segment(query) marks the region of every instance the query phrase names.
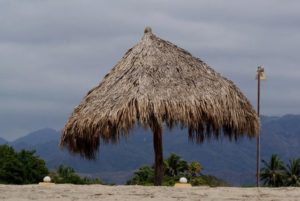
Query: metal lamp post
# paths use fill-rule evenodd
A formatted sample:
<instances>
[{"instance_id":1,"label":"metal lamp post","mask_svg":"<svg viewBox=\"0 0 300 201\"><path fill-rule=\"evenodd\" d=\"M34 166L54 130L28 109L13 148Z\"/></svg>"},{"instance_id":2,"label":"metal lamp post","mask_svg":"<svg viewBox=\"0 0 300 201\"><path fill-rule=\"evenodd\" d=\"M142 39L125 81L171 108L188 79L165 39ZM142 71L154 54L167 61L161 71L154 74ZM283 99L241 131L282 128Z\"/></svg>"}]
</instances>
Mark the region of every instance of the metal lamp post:
<instances>
[{"instance_id":1,"label":"metal lamp post","mask_svg":"<svg viewBox=\"0 0 300 201\"><path fill-rule=\"evenodd\" d=\"M265 74L264 69L262 66L258 66L257 71L256 77L257 81L257 115L260 116L260 82L261 80L265 80L266 78ZM260 132L259 135L258 134L256 144L257 158L256 156L257 160L256 175L256 184L258 188L260 185Z\"/></svg>"}]
</instances>

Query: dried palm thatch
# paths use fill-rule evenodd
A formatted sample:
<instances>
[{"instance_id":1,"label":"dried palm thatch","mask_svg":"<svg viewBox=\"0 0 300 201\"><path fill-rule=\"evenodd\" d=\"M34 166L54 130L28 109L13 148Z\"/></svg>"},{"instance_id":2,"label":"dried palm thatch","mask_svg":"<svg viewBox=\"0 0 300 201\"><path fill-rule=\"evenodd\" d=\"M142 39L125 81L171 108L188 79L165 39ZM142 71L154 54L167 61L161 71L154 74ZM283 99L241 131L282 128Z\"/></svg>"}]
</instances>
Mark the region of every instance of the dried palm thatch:
<instances>
[{"instance_id":1,"label":"dried palm thatch","mask_svg":"<svg viewBox=\"0 0 300 201\"><path fill-rule=\"evenodd\" d=\"M250 137L255 137L259 130L259 120L249 101L231 81L223 77L202 61L194 57L188 52L167 41L161 39L152 33L151 28L146 28L142 40L127 52L100 84L91 90L76 108L66 124L60 142L62 146L67 146L72 152L79 153L83 156L93 159L101 141L106 143L117 142L121 136L127 136L130 130L138 123L147 128L151 128L154 133L161 133L153 140L161 140L162 127L164 122L171 129L175 124L188 128L189 138L199 143L212 136L218 137L222 133L230 138L236 138L245 134Z\"/></svg>"}]
</instances>

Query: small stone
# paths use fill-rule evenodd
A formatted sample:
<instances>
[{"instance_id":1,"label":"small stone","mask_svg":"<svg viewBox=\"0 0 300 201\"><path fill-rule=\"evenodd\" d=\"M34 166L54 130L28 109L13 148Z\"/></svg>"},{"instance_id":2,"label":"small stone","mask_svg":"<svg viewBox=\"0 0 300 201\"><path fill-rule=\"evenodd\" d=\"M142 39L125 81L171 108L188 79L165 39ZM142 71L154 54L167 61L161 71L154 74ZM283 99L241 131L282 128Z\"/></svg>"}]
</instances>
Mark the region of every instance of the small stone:
<instances>
[{"instance_id":1,"label":"small stone","mask_svg":"<svg viewBox=\"0 0 300 201\"><path fill-rule=\"evenodd\" d=\"M43 178L43 181L47 183L50 183L51 182L51 178L48 176L47 176Z\"/></svg>"},{"instance_id":2,"label":"small stone","mask_svg":"<svg viewBox=\"0 0 300 201\"><path fill-rule=\"evenodd\" d=\"M181 183L187 183L188 182L187 179L188 178L182 177L179 179L180 184Z\"/></svg>"}]
</instances>

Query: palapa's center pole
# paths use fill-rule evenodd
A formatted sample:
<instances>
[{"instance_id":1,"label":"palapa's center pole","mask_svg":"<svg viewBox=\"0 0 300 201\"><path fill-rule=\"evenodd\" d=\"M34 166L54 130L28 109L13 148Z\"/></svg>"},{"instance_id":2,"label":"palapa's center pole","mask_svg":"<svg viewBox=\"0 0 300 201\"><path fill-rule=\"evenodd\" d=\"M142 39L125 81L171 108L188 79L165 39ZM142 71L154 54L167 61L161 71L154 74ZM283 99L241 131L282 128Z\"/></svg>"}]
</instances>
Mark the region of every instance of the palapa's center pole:
<instances>
[{"instance_id":1,"label":"palapa's center pole","mask_svg":"<svg viewBox=\"0 0 300 201\"><path fill-rule=\"evenodd\" d=\"M256 173L256 186L259 187L260 187L260 132L256 139L257 156L257 160ZM259 76L257 82L258 83L257 86L258 90L257 88L257 114L259 118L260 114L260 74L257 75Z\"/></svg>"},{"instance_id":2,"label":"palapa's center pole","mask_svg":"<svg viewBox=\"0 0 300 201\"><path fill-rule=\"evenodd\" d=\"M257 103L257 114L259 118L260 116L260 94L261 80L267 79L266 78L264 68L261 66L260 65L257 69ZM257 150L257 159L256 176L256 183L257 187L260 187L260 137L261 133L260 132L258 136L257 134L257 142L256 146Z\"/></svg>"},{"instance_id":3,"label":"palapa's center pole","mask_svg":"<svg viewBox=\"0 0 300 201\"><path fill-rule=\"evenodd\" d=\"M155 168L154 185L156 186L160 186L162 183L164 171L163 168L163 155L162 136L162 128L159 126L154 126L156 127L152 129L153 131L153 139L155 158Z\"/></svg>"}]
</instances>

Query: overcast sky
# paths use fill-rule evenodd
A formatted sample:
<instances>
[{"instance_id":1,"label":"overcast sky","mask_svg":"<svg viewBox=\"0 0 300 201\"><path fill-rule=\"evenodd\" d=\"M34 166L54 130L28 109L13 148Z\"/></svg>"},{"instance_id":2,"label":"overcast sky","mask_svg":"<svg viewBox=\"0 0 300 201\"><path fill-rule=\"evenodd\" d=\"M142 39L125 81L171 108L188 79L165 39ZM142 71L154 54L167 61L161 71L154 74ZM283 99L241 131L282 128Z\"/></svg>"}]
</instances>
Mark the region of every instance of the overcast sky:
<instances>
[{"instance_id":1,"label":"overcast sky","mask_svg":"<svg viewBox=\"0 0 300 201\"><path fill-rule=\"evenodd\" d=\"M300 0L214 0L189 1L175 0L153 0L149 1L137 0L106 1L90 0L0 0L0 137L11 140L41 128L48 127L60 130L73 109L91 88L99 83L105 74L118 62L125 52L141 39L145 26L151 26L155 34L187 50L204 61L217 71L234 82L256 107L256 88L255 73L258 65L264 65L268 79L262 83L262 98L261 113L267 115L283 115L289 113L300 114L300 95L299 91L300 81Z\"/></svg>"}]
</instances>

